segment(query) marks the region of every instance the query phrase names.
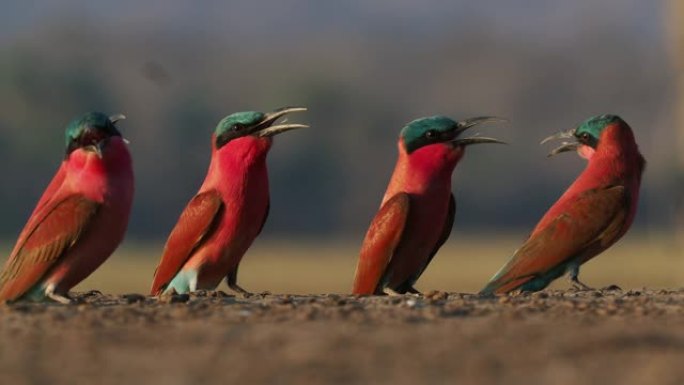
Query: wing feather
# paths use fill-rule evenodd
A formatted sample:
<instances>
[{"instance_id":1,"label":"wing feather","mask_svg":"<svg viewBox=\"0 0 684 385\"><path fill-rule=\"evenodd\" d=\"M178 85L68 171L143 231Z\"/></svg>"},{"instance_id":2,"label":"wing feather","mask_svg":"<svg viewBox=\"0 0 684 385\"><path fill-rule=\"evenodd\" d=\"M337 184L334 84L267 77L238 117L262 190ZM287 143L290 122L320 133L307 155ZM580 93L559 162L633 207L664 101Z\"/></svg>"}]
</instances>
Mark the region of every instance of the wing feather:
<instances>
[{"instance_id":1,"label":"wing feather","mask_svg":"<svg viewBox=\"0 0 684 385\"><path fill-rule=\"evenodd\" d=\"M389 263L400 240L406 223L410 207L409 195L405 193L399 193L394 196L383 205L374 218L365 237L360 253L353 286L353 294L373 294L377 292L380 281Z\"/></svg>"},{"instance_id":2,"label":"wing feather","mask_svg":"<svg viewBox=\"0 0 684 385\"><path fill-rule=\"evenodd\" d=\"M215 190L211 190L196 195L187 205L170 235L165 246L160 262L155 272L151 291L152 295L159 295L175 276L196 249L210 236L214 229L224 205L219 192Z\"/></svg>"},{"instance_id":3,"label":"wing feather","mask_svg":"<svg viewBox=\"0 0 684 385\"><path fill-rule=\"evenodd\" d=\"M614 186L607 188L588 190L577 197L564 212L549 222L545 228L539 229L520 247L509 261L480 293L487 294L508 292L514 290L530 280L551 270L576 257L580 257L584 261L592 257L612 244L621 233L624 226L627 197L624 186Z\"/></svg>"},{"instance_id":4,"label":"wing feather","mask_svg":"<svg viewBox=\"0 0 684 385\"><path fill-rule=\"evenodd\" d=\"M87 228L96 214L101 204L86 198L81 195L71 195L53 204L45 204L37 209L25 228L13 252L0 275L0 300L16 300L33 287L77 240Z\"/></svg>"}]
</instances>

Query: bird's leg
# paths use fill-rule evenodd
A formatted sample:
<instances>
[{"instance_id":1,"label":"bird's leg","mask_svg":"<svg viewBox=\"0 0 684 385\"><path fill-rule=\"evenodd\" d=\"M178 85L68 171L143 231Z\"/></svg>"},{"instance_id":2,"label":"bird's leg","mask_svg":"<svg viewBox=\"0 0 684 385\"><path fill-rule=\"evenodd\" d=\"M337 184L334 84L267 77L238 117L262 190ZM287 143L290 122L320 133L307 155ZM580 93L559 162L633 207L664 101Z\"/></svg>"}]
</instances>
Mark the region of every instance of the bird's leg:
<instances>
[{"instance_id":1,"label":"bird's leg","mask_svg":"<svg viewBox=\"0 0 684 385\"><path fill-rule=\"evenodd\" d=\"M226 278L226 282L229 288L235 292L245 296L248 296L254 294L244 289L237 284L237 267L236 269L229 273Z\"/></svg>"},{"instance_id":2,"label":"bird's leg","mask_svg":"<svg viewBox=\"0 0 684 385\"><path fill-rule=\"evenodd\" d=\"M188 280L188 292L192 293L193 292L197 291L198 281L197 274L196 274Z\"/></svg>"},{"instance_id":3,"label":"bird's leg","mask_svg":"<svg viewBox=\"0 0 684 385\"><path fill-rule=\"evenodd\" d=\"M229 288L235 292L246 296L248 296L254 294L246 290L234 282L235 283L229 284L228 283Z\"/></svg>"},{"instance_id":4,"label":"bird's leg","mask_svg":"<svg viewBox=\"0 0 684 385\"><path fill-rule=\"evenodd\" d=\"M574 288L579 291L585 291L592 290L594 289L578 280L579 270L579 266L578 264L574 264L570 267L569 272L569 274L570 280Z\"/></svg>"},{"instance_id":5,"label":"bird's leg","mask_svg":"<svg viewBox=\"0 0 684 385\"><path fill-rule=\"evenodd\" d=\"M45 292L45 296L50 299L56 302L67 305L70 304L74 303L74 300L69 297L68 294L64 295L61 295L54 292L55 288L52 284L46 288Z\"/></svg>"},{"instance_id":6,"label":"bird's leg","mask_svg":"<svg viewBox=\"0 0 684 385\"><path fill-rule=\"evenodd\" d=\"M593 288L587 285L580 281L579 280L577 276L574 276L570 278L574 288L579 291L587 291L594 290Z\"/></svg>"}]
</instances>

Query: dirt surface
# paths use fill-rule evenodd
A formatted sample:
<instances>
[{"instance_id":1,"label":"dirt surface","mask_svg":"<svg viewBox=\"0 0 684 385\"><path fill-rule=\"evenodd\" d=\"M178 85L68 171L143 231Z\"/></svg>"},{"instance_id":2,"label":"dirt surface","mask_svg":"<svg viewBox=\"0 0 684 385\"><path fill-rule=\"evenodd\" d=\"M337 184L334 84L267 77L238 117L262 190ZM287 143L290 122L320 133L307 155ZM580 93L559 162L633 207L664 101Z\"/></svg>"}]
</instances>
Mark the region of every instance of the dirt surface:
<instances>
[{"instance_id":1,"label":"dirt surface","mask_svg":"<svg viewBox=\"0 0 684 385\"><path fill-rule=\"evenodd\" d=\"M245 298L214 292L154 299L138 295L112 296L92 293L78 295L80 305L20 304L0 306L0 384L324 384L440 384L447 383L482 384L684 384L684 291L619 290L581 291L548 291L527 295L482 298L474 295L433 292L423 296L382 297L255 295Z\"/></svg>"}]
</instances>

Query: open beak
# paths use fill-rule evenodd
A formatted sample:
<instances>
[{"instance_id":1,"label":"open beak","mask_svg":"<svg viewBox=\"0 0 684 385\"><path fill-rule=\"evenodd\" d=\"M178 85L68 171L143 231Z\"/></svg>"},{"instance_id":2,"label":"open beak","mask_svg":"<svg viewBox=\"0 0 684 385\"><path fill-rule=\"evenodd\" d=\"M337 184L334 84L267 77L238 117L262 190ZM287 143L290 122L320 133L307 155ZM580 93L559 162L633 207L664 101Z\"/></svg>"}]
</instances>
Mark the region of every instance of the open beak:
<instances>
[{"instance_id":1,"label":"open beak","mask_svg":"<svg viewBox=\"0 0 684 385\"><path fill-rule=\"evenodd\" d=\"M495 117L487 117L477 117L458 122L458 126L454 133L455 138L451 141L453 145L466 146L475 144L492 143L506 144L506 143L495 138L474 136L465 138L458 138L459 135L471 128L484 123L495 122L508 122L507 119Z\"/></svg>"},{"instance_id":2,"label":"open beak","mask_svg":"<svg viewBox=\"0 0 684 385\"><path fill-rule=\"evenodd\" d=\"M258 137L271 137L278 134L295 129L304 128L308 128L308 125L300 124L287 124L284 122L277 124L273 124L279 119L287 114L294 112L303 112L308 110L304 107L283 107L269 113L267 113L264 119L256 128L255 132Z\"/></svg>"},{"instance_id":3,"label":"open beak","mask_svg":"<svg viewBox=\"0 0 684 385\"><path fill-rule=\"evenodd\" d=\"M546 157L551 157L564 152L575 151L579 148L580 144L576 141L563 141L560 146L553 149ZM542 140L539 144L544 144L552 140L561 139L575 139L575 129L570 129L550 136Z\"/></svg>"},{"instance_id":4,"label":"open beak","mask_svg":"<svg viewBox=\"0 0 684 385\"><path fill-rule=\"evenodd\" d=\"M123 114L120 113L116 114L109 116L109 120L113 123L111 124L115 124L119 121L127 119L125 118L127 117Z\"/></svg>"},{"instance_id":5,"label":"open beak","mask_svg":"<svg viewBox=\"0 0 684 385\"><path fill-rule=\"evenodd\" d=\"M111 123L115 125L118 122L126 119L126 116L124 114L119 113L109 116L109 121L110 119ZM129 143L131 142L122 136L123 141L127 144L131 144Z\"/></svg>"}]
</instances>

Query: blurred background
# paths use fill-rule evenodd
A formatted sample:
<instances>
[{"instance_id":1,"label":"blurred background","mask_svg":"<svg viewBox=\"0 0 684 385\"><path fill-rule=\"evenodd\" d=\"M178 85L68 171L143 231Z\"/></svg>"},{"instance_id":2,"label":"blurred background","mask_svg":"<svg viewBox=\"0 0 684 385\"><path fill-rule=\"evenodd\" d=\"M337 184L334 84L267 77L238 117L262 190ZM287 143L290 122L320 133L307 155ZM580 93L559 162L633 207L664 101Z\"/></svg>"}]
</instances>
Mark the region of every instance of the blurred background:
<instances>
[{"instance_id":1,"label":"blurred background","mask_svg":"<svg viewBox=\"0 0 684 385\"><path fill-rule=\"evenodd\" d=\"M480 115L505 116L511 123L481 128L481 132L508 141L510 145L473 147L455 172L453 185L459 206L452 237L418 285L419 289L476 290L503 264L544 212L583 168L583 161L572 154L546 159L549 148L537 145L547 135L571 127L594 114L615 113L631 124L648 163L636 225L620 244L583 268L586 283L598 286L680 286L684 276L678 233L684 218L680 208L684 191L684 7L677 1L604 0L600 1L361 1L330 2L290 0L267 2L241 1L107 1L66 0L58 2L4 0L0 8L0 170L2 174L0 237L9 249L64 154L63 127L84 111L123 112L129 118L118 126L131 141L137 179L136 199L126 243L102 268L78 288L145 292L165 239L181 211L202 182L208 164L211 132L222 117L239 110L268 110L287 105L307 105L309 112L292 118L312 127L278 137L270 155L271 213L263 233L245 258L240 279L247 289L296 292L349 291L359 245L382 196L396 158L396 138L403 124L422 115L445 114L457 119Z\"/></svg>"}]
</instances>

